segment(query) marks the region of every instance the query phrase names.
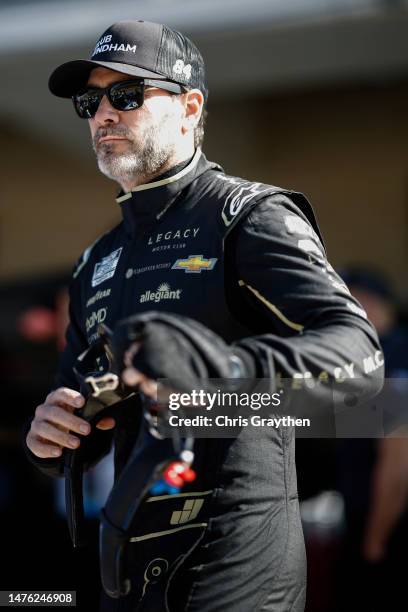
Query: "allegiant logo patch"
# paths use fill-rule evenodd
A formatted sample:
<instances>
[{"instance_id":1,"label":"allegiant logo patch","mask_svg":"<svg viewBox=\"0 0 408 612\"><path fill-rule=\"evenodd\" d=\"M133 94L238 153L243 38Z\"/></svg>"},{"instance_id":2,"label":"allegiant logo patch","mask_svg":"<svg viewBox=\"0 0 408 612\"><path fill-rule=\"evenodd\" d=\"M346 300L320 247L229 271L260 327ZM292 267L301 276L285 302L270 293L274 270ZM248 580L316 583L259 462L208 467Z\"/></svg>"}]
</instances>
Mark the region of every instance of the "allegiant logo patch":
<instances>
[{"instance_id":1,"label":"allegiant logo patch","mask_svg":"<svg viewBox=\"0 0 408 612\"><path fill-rule=\"evenodd\" d=\"M140 296L139 302L142 303L152 301L156 303L165 300L179 300L182 290L180 289L175 290L171 290L170 286L166 282L159 285L156 291L152 291L148 290Z\"/></svg>"},{"instance_id":2,"label":"allegiant logo patch","mask_svg":"<svg viewBox=\"0 0 408 612\"><path fill-rule=\"evenodd\" d=\"M201 273L202 270L212 270L217 262L217 258L213 258L207 259L202 256L204 255L191 255L185 259L179 259L173 264L172 269L177 270L183 270L187 273Z\"/></svg>"}]
</instances>

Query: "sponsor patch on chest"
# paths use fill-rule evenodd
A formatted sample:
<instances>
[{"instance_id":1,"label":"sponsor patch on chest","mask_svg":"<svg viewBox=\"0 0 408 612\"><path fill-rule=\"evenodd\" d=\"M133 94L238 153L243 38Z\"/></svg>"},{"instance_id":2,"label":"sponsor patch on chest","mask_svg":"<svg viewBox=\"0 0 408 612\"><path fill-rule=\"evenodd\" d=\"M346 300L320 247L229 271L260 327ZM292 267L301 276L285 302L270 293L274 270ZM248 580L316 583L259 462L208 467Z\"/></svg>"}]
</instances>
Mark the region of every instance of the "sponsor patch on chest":
<instances>
[{"instance_id":1,"label":"sponsor patch on chest","mask_svg":"<svg viewBox=\"0 0 408 612\"><path fill-rule=\"evenodd\" d=\"M105 281L113 277L115 273L116 269L123 247L120 248L114 251L95 264L94 270L92 278L92 287L95 287Z\"/></svg>"},{"instance_id":2,"label":"sponsor patch on chest","mask_svg":"<svg viewBox=\"0 0 408 612\"><path fill-rule=\"evenodd\" d=\"M201 273L202 270L212 270L217 262L217 258L213 258L207 259L202 256L204 255L191 255L184 259L179 259L173 264L172 269L175 270L183 270L187 273Z\"/></svg>"},{"instance_id":3,"label":"sponsor patch on chest","mask_svg":"<svg viewBox=\"0 0 408 612\"><path fill-rule=\"evenodd\" d=\"M148 238L148 245L153 245L157 244L161 242L166 242L183 239L188 239L195 238L199 232L200 228L198 227L189 227L187 228L177 229L159 233Z\"/></svg>"},{"instance_id":4,"label":"sponsor patch on chest","mask_svg":"<svg viewBox=\"0 0 408 612\"><path fill-rule=\"evenodd\" d=\"M163 300L180 300L180 298L182 291L181 289L172 290L169 284L165 283L161 283L155 291L148 290L140 296L139 301L141 303L152 301L157 303Z\"/></svg>"}]
</instances>

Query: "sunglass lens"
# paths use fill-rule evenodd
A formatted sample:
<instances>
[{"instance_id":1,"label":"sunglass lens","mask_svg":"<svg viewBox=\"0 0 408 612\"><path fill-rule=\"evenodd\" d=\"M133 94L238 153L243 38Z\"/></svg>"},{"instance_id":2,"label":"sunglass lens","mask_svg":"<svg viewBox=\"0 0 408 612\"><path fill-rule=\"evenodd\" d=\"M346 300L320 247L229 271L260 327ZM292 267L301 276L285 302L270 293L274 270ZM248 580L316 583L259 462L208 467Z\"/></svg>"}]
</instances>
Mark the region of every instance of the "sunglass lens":
<instances>
[{"instance_id":1,"label":"sunglass lens","mask_svg":"<svg viewBox=\"0 0 408 612\"><path fill-rule=\"evenodd\" d=\"M139 108L143 105L144 97L144 83L141 81L136 82L125 81L113 85L105 89L92 89L84 90L73 96L73 101L75 109L79 117L89 119L94 117L97 111L102 98L106 93L110 102L115 109L122 111L127 111Z\"/></svg>"},{"instance_id":2,"label":"sunglass lens","mask_svg":"<svg viewBox=\"0 0 408 612\"><path fill-rule=\"evenodd\" d=\"M100 103L101 99L101 93L97 91L90 90L85 92L78 94L73 98L75 108L78 114L82 118L92 118L96 113Z\"/></svg>"},{"instance_id":3,"label":"sunglass lens","mask_svg":"<svg viewBox=\"0 0 408 612\"><path fill-rule=\"evenodd\" d=\"M143 103L143 84L137 83L128 84L125 82L113 86L110 91L110 99L112 104L116 109L124 111L133 110L140 107Z\"/></svg>"}]
</instances>

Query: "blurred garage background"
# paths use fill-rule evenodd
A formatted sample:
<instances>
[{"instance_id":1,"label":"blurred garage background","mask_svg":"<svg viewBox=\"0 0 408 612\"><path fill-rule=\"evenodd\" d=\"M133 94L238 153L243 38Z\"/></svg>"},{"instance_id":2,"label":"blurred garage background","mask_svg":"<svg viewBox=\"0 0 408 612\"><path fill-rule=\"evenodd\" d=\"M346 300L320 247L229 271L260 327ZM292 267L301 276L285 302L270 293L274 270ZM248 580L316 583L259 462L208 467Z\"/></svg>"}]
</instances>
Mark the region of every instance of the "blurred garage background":
<instances>
[{"instance_id":1,"label":"blurred garage background","mask_svg":"<svg viewBox=\"0 0 408 612\"><path fill-rule=\"evenodd\" d=\"M96 609L97 565L95 546L73 555L62 516L57 510L60 498L55 486L35 473L20 453L20 428L49 388L65 326L65 289L73 263L86 247L120 219L115 199L116 185L97 172L86 123L78 120L69 101L55 99L47 90L47 77L56 65L70 59L88 57L99 35L114 21L137 18L163 22L188 34L198 44L206 61L210 93L204 150L208 158L220 163L227 173L299 190L309 197L317 214L332 265L339 267L352 263L374 266L393 282L402 322L408 298L406 270L408 243L408 4L407 0L190 0L142 0L138 2L98 0L0 0L0 300L0 358L3 388L0 465L0 507L3 519L0 530L8 554L0 588L76 589L89 609ZM309 595L308 611L334 610L332 580L325 568L336 551L331 547L323 563L314 549L309 556L316 559L310 584L318 577L323 596ZM315 491L326 487L316 474ZM90 529L96 532L95 519L90 519Z\"/></svg>"}]
</instances>

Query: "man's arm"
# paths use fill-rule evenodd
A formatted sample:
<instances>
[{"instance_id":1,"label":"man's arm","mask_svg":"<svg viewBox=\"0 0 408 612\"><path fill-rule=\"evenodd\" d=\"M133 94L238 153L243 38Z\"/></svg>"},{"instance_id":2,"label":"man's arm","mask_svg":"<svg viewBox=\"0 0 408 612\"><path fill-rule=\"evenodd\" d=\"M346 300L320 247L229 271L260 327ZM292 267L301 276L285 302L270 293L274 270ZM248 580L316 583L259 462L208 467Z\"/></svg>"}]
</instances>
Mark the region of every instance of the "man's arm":
<instances>
[{"instance_id":1,"label":"man's arm","mask_svg":"<svg viewBox=\"0 0 408 612\"><path fill-rule=\"evenodd\" d=\"M88 346L87 341L78 322L78 317L80 312L79 283L74 280L70 287L69 322L66 334L66 346L61 356L58 371L53 389L46 399L44 403L37 407L34 417L24 426L24 449L29 460L41 471L47 475L56 477L63 476L62 448L76 448L81 439L74 434L89 435L90 429L86 421L74 415L74 410L82 406L84 401L78 390L79 386L73 371L73 366L77 358ZM87 444L87 455L85 459L85 469L89 468L110 450L112 438L113 419L104 419L92 432L92 444ZM86 431L81 431L81 427L87 427ZM51 457L59 451L55 459Z\"/></svg>"},{"instance_id":2,"label":"man's arm","mask_svg":"<svg viewBox=\"0 0 408 612\"><path fill-rule=\"evenodd\" d=\"M289 378L300 384L310 377L330 380L348 378L353 380L353 390L367 397L381 390L383 375L378 337L360 305L349 293L347 288L327 261L323 246L306 218L289 198L283 195L275 195L259 203L233 231L226 248L229 252L230 268L234 270L236 315L252 329L259 329L260 333L240 341L238 345L250 351L256 360L259 376ZM375 356L377 367L372 376L367 365ZM324 393L325 384L320 391L315 389L314 394Z\"/></svg>"}]
</instances>

